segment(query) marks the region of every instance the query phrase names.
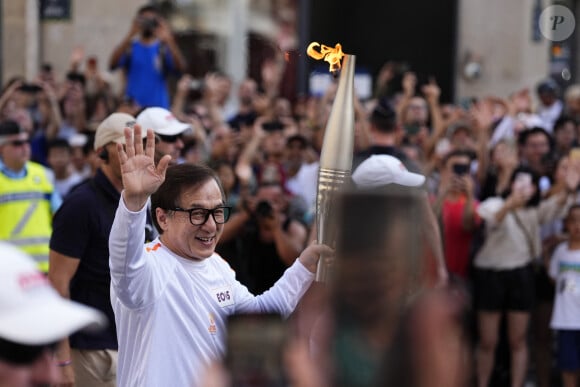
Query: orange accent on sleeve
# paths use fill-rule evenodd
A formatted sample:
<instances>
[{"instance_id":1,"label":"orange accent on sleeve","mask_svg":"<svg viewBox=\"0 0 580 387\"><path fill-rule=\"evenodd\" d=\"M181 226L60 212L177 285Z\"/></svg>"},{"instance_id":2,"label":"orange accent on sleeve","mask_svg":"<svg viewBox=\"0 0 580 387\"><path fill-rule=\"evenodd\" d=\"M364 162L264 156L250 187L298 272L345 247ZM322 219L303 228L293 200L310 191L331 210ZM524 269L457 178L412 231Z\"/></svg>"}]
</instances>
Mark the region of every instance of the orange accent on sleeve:
<instances>
[{"instance_id":1,"label":"orange accent on sleeve","mask_svg":"<svg viewBox=\"0 0 580 387\"><path fill-rule=\"evenodd\" d=\"M156 244L152 247L146 247L146 251L148 252L155 251L160 247L161 247L161 243L158 243Z\"/></svg>"}]
</instances>

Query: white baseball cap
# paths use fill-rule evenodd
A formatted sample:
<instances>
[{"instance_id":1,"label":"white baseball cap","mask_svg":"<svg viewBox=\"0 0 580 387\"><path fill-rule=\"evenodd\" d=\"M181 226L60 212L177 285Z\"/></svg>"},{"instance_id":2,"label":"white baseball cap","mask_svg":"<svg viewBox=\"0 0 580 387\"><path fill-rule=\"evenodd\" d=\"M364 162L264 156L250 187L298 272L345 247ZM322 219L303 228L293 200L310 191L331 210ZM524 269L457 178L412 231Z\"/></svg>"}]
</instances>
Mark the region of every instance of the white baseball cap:
<instances>
[{"instance_id":1,"label":"white baseball cap","mask_svg":"<svg viewBox=\"0 0 580 387\"><path fill-rule=\"evenodd\" d=\"M27 345L42 345L58 341L81 329L99 329L107 326L107 320L104 314L97 310L62 298L49 283L45 275L36 269L36 264L27 254L6 242L0 241L0 260L2 267L0 271L0 338L20 344Z\"/></svg>"},{"instance_id":2,"label":"white baseball cap","mask_svg":"<svg viewBox=\"0 0 580 387\"><path fill-rule=\"evenodd\" d=\"M405 186L413 187L422 185L425 180L425 176L415 173L409 172L400 160L390 155L373 155L361 163L351 176L356 185L363 188L375 188L394 183Z\"/></svg>"},{"instance_id":3,"label":"white baseball cap","mask_svg":"<svg viewBox=\"0 0 580 387\"><path fill-rule=\"evenodd\" d=\"M136 121L134 117L126 113L116 112L110 115L100 123L96 130L94 144L94 149L96 150L112 142L121 144L125 144L124 129L126 127L132 127ZM146 131L142 129L142 138L146 138Z\"/></svg>"},{"instance_id":4,"label":"white baseball cap","mask_svg":"<svg viewBox=\"0 0 580 387\"><path fill-rule=\"evenodd\" d=\"M73 147L83 147L88 141L88 136L84 134L80 133L75 133L70 137L68 141L70 146Z\"/></svg>"},{"instance_id":5,"label":"white baseball cap","mask_svg":"<svg viewBox=\"0 0 580 387\"><path fill-rule=\"evenodd\" d=\"M141 126L144 131L150 128L158 135L172 136L180 134L190 128L189 124L181 122L168 110L160 107L151 107L143 110L137 117L137 123Z\"/></svg>"}]
</instances>

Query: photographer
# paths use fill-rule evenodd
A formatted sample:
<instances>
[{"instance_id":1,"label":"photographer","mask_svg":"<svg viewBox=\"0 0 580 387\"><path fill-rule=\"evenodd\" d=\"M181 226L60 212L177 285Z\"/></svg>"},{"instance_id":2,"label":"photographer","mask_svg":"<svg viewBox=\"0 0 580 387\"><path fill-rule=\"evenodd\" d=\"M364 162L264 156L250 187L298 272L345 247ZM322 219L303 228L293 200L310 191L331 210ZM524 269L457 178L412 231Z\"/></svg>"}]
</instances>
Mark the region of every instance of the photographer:
<instances>
[{"instance_id":1,"label":"photographer","mask_svg":"<svg viewBox=\"0 0 580 387\"><path fill-rule=\"evenodd\" d=\"M145 6L140 8L128 34L112 53L109 63L110 70L123 68L126 78L126 85L125 96L132 98L143 107L159 106L169 109L170 103L166 80L170 73L181 72L185 70L185 61L166 22L162 17L157 8L153 6Z\"/></svg>"},{"instance_id":2,"label":"photographer","mask_svg":"<svg viewBox=\"0 0 580 387\"><path fill-rule=\"evenodd\" d=\"M440 182L437 195L433 203L433 208L441 226L446 264L449 273L463 280L467 280L471 244L480 221L476 213L478 203L475 198L474 179L470 172L473 155L470 151L462 150L454 150L446 155L442 165Z\"/></svg>"},{"instance_id":3,"label":"photographer","mask_svg":"<svg viewBox=\"0 0 580 387\"><path fill-rule=\"evenodd\" d=\"M223 235L220 245L224 243L235 239L237 250L237 257L227 256L234 259L238 263L246 266L235 270L240 274L244 273L247 278L238 278L255 294L259 294L269 289L277 281L296 258L305 246L307 234L306 227L291 216L292 210L292 201L284 191L281 184L272 182L264 182L258 188L254 196L246 199L242 205L242 210L235 213Z\"/></svg>"}]
</instances>

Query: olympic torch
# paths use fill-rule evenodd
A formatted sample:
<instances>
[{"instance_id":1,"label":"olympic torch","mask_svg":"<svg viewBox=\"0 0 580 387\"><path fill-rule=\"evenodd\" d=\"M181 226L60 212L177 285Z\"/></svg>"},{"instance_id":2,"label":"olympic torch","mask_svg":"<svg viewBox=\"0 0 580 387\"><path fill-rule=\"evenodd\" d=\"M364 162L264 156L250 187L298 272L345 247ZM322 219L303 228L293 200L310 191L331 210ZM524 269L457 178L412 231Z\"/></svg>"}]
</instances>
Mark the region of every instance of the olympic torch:
<instances>
[{"instance_id":1,"label":"olympic torch","mask_svg":"<svg viewBox=\"0 0 580 387\"><path fill-rule=\"evenodd\" d=\"M355 55L344 55L338 43L334 49L323 45L319 53L313 50L319 43L313 43L309 46L308 54L320 60L323 55L325 60L330 63L331 71L341 69L340 58L344 57L336 94L324 134L319 165L316 210L317 241L330 246L334 246L336 231L333 223L334 203L334 196L351 174L354 143L354 81ZM316 280L320 282L328 282L330 275L330 267L321 256L317 267Z\"/></svg>"}]
</instances>

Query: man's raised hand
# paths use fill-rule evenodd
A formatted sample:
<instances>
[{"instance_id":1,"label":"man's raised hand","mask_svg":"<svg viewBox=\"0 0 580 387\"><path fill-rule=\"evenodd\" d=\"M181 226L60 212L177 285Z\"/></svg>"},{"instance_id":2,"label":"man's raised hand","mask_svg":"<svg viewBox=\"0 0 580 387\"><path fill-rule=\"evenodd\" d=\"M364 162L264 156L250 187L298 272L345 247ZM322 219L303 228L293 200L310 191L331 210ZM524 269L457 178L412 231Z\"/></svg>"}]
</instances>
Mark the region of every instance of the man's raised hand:
<instances>
[{"instance_id":1,"label":"man's raised hand","mask_svg":"<svg viewBox=\"0 0 580 387\"><path fill-rule=\"evenodd\" d=\"M141 132L142 129L137 123L133 129L127 127L124 130L126 144L124 149L122 144L117 144L124 190L123 195L125 204L130 211L139 211L146 203L149 196L155 192L164 181L166 172L171 156L165 154L156 167L154 162L155 144L155 136L152 129L147 129L146 149L143 149L143 144Z\"/></svg>"}]
</instances>

